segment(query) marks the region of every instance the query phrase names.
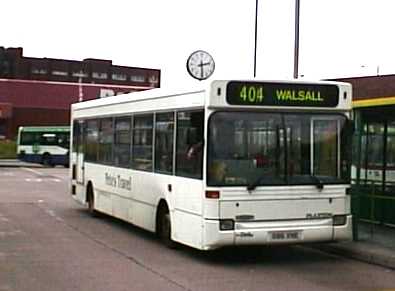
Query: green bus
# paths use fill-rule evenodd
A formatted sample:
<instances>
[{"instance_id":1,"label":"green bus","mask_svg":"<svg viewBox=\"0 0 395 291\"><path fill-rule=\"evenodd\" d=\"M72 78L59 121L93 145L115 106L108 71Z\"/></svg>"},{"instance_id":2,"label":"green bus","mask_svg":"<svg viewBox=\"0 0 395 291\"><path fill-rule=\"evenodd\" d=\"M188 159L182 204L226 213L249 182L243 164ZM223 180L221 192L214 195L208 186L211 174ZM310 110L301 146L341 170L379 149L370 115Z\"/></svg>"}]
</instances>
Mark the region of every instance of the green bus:
<instances>
[{"instance_id":1,"label":"green bus","mask_svg":"<svg viewBox=\"0 0 395 291\"><path fill-rule=\"evenodd\" d=\"M17 144L17 151L18 159L26 162L39 163L48 166L62 165L68 168L69 162L70 126L21 126L18 131Z\"/></svg>"}]
</instances>

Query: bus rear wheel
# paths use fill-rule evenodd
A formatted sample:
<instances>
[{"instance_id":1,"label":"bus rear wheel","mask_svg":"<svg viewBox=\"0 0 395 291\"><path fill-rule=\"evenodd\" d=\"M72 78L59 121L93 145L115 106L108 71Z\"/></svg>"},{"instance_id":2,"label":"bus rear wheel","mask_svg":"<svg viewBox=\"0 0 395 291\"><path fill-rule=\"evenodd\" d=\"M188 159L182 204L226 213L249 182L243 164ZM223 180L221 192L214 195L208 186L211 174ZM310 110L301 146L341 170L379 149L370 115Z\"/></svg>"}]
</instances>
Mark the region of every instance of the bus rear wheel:
<instances>
[{"instance_id":1,"label":"bus rear wheel","mask_svg":"<svg viewBox=\"0 0 395 291\"><path fill-rule=\"evenodd\" d=\"M43 155L42 158L42 164L47 167L51 167L53 166L52 162L52 158L50 154L47 153Z\"/></svg>"},{"instance_id":2,"label":"bus rear wheel","mask_svg":"<svg viewBox=\"0 0 395 291\"><path fill-rule=\"evenodd\" d=\"M88 210L89 214L93 217L100 217L96 209L95 211L95 203L93 189L91 184L89 184L87 192L87 198Z\"/></svg>"}]
</instances>

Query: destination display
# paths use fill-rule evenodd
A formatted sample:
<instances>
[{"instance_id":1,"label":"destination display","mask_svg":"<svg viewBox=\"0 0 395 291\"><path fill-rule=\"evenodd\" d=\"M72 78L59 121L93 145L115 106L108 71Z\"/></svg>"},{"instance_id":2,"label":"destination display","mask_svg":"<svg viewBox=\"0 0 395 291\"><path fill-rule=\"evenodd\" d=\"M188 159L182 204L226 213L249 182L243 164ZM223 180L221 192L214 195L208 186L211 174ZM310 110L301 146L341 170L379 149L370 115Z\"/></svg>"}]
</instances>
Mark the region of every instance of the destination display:
<instances>
[{"instance_id":1,"label":"destination display","mask_svg":"<svg viewBox=\"0 0 395 291\"><path fill-rule=\"evenodd\" d=\"M288 106L311 107L337 107L339 100L339 91L338 86L330 84L287 83L263 82L250 82L232 81L227 84L226 95L227 104L234 105L263 106Z\"/></svg>"}]
</instances>

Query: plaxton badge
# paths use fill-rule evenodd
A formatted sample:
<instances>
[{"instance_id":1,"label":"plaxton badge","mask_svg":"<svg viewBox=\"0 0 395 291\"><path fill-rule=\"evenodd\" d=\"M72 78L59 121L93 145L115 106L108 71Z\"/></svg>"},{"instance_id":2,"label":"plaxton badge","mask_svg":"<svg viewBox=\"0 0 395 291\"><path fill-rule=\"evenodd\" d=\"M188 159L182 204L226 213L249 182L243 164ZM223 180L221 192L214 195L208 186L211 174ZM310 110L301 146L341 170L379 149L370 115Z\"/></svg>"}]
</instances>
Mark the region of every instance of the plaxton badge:
<instances>
[{"instance_id":1,"label":"plaxton badge","mask_svg":"<svg viewBox=\"0 0 395 291\"><path fill-rule=\"evenodd\" d=\"M227 84L226 97L228 104L233 105L266 106L292 106L315 107L337 107L339 100L339 89L337 85L329 84L288 83L262 82L248 82L232 81Z\"/></svg>"},{"instance_id":2,"label":"plaxton badge","mask_svg":"<svg viewBox=\"0 0 395 291\"><path fill-rule=\"evenodd\" d=\"M323 212L321 213L307 213L306 216L307 219L321 219L332 218L332 213Z\"/></svg>"}]
</instances>

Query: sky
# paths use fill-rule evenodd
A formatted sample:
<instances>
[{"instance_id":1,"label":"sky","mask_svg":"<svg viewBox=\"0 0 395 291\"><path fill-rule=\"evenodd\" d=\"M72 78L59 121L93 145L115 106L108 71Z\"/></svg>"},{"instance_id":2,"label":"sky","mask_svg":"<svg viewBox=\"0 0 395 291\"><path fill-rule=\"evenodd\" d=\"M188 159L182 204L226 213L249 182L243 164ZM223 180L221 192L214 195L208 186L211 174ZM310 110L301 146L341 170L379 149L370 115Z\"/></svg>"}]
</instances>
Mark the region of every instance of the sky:
<instances>
[{"instance_id":1,"label":"sky","mask_svg":"<svg viewBox=\"0 0 395 291\"><path fill-rule=\"evenodd\" d=\"M255 0L52 0L14 0L1 2L0 47L23 47L25 56L80 60L87 58L109 59L116 65L161 69L161 87L184 87L199 83L188 75L186 68L186 60L193 51L204 50L210 53L215 61L215 71L210 79L250 79L254 77ZM299 78L307 80L389 74L395 74L395 34L394 0L300 0ZM295 0L258 0L257 79L293 79L294 57Z\"/></svg>"}]
</instances>

